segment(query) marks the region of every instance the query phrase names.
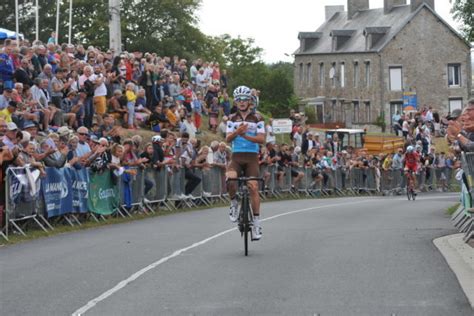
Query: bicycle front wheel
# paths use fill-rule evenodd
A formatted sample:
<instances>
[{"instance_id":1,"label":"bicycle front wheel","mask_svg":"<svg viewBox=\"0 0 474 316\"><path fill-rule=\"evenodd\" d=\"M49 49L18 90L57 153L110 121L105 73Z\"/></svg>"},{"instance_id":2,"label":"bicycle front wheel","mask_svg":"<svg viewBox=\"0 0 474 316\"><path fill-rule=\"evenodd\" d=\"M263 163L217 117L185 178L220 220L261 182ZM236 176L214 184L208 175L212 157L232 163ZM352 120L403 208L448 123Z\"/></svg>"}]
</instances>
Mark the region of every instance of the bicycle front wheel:
<instances>
[{"instance_id":1,"label":"bicycle front wheel","mask_svg":"<svg viewBox=\"0 0 474 316\"><path fill-rule=\"evenodd\" d=\"M242 223L244 238L244 248L245 256L248 256L248 245L250 229L249 214L249 202L248 197L249 196L245 195L242 198L242 210L241 208L242 216Z\"/></svg>"}]
</instances>

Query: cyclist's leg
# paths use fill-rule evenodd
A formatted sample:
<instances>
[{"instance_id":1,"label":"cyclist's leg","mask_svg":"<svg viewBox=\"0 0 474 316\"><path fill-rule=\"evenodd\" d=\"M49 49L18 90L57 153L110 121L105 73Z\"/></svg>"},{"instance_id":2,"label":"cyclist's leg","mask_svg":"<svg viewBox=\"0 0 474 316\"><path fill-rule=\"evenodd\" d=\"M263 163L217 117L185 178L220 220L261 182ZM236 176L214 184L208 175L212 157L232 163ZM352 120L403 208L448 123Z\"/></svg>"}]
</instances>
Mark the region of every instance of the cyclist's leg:
<instances>
[{"instance_id":1,"label":"cyclist's leg","mask_svg":"<svg viewBox=\"0 0 474 316\"><path fill-rule=\"evenodd\" d=\"M248 184L249 191L251 203L252 208L254 216L259 216L260 212L260 198L258 190L258 181L249 181ZM252 154L246 159L245 170L245 177L259 177L258 160L258 156Z\"/></svg>"},{"instance_id":2,"label":"cyclist's leg","mask_svg":"<svg viewBox=\"0 0 474 316\"><path fill-rule=\"evenodd\" d=\"M236 179L240 173L242 169L240 163L234 159L231 159L226 171L226 179ZM227 182L227 191L231 199L234 199L236 195L238 184L236 181L231 181ZM235 154L234 157L232 158L235 158Z\"/></svg>"}]
</instances>

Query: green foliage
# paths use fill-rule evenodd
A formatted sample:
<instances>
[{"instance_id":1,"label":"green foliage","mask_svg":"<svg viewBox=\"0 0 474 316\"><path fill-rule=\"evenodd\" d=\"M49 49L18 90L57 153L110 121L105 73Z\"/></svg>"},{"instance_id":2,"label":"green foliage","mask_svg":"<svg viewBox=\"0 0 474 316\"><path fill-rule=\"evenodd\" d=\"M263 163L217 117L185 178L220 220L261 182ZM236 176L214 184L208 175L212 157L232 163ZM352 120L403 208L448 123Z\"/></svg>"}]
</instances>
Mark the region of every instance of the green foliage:
<instances>
[{"instance_id":1,"label":"green foliage","mask_svg":"<svg viewBox=\"0 0 474 316\"><path fill-rule=\"evenodd\" d=\"M474 1L470 0L449 0L453 5L451 12L453 14L453 18L458 21L462 22L461 30L462 34L466 40L466 41L470 42L474 42Z\"/></svg>"},{"instance_id":2,"label":"green foliage","mask_svg":"<svg viewBox=\"0 0 474 316\"><path fill-rule=\"evenodd\" d=\"M261 61L262 48L256 46L253 39L234 38L227 34L211 37L204 34L195 26L197 19L195 15L200 4L201 0L121 0L121 27L123 48L128 51L156 52L159 56L171 56L176 55L191 60L199 57L205 60L220 62L221 69L226 69L229 77L229 92L239 85L246 85L261 91L261 110L275 117L287 117L290 108L297 108L297 103L293 94L293 81L294 65L289 63L266 64ZM77 44L92 45L105 50L109 44L109 14L108 1L82 0L73 0L73 43ZM56 0L41 0L39 12L41 39L45 43L55 28L56 14ZM34 0L19 0L20 14L20 31L30 40L35 38ZM3 26L15 30L15 0L5 0L0 5L0 20L4 21ZM60 20L59 43L68 42L68 32L69 0L60 0Z\"/></svg>"},{"instance_id":3,"label":"green foliage","mask_svg":"<svg viewBox=\"0 0 474 316\"><path fill-rule=\"evenodd\" d=\"M305 114L307 118L306 123L309 124L313 124L317 123L316 112L315 107L313 106L306 106L305 110Z\"/></svg>"},{"instance_id":4,"label":"green foliage","mask_svg":"<svg viewBox=\"0 0 474 316\"><path fill-rule=\"evenodd\" d=\"M384 119L384 114L382 114L377 117L375 123L374 121L374 125L381 127L383 133L384 131L385 133L386 126L385 117Z\"/></svg>"}]
</instances>

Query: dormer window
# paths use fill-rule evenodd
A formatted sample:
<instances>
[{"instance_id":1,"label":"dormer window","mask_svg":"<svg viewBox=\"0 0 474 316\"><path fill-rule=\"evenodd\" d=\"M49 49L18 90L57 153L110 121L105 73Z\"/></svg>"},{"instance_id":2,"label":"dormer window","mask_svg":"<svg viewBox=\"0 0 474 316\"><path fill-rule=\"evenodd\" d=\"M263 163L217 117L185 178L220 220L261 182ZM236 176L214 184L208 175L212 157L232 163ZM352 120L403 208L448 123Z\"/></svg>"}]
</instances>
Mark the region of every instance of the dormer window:
<instances>
[{"instance_id":1,"label":"dormer window","mask_svg":"<svg viewBox=\"0 0 474 316\"><path fill-rule=\"evenodd\" d=\"M390 27L366 27L363 33L366 39L366 50L370 50L374 48L386 34L390 31Z\"/></svg>"},{"instance_id":2,"label":"dormer window","mask_svg":"<svg viewBox=\"0 0 474 316\"><path fill-rule=\"evenodd\" d=\"M301 52L305 52L311 49L318 41L322 36L324 34L320 32L300 32L298 36L298 38L300 41L300 50Z\"/></svg>"},{"instance_id":3,"label":"dormer window","mask_svg":"<svg viewBox=\"0 0 474 316\"><path fill-rule=\"evenodd\" d=\"M332 50L335 51L340 50L346 42L350 41L349 40L356 31L354 30L335 30L331 31L330 35L332 38Z\"/></svg>"}]
</instances>

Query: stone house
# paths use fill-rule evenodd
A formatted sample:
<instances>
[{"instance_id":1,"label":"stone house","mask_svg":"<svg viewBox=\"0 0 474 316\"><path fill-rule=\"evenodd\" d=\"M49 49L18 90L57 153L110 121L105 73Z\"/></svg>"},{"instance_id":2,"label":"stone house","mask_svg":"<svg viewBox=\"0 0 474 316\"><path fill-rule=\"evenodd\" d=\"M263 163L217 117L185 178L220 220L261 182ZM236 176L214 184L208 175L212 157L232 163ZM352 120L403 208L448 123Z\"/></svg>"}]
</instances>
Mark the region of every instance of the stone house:
<instances>
[{"instance_id":1,"label":"stone house","mask_svg":"<svg viewBox=\"0 0 474 316\"><path fill-rule=\"evenodd\" d=\"M465 104L470 97L472 83L471 68L471 46L447 23L434 11L434 0L413 0L407 5L407 0L384 0L384 8L369 9L369 0L348 0L347 5L348 10L344 12L344 6L326 6L326 20L316 32L299 32L300 47L295 53L295 93L302 101L302 105L315 107L318 123L344 122L348 127L359 127L374 123L378 117L383 117L388 124L396 111L409 111L410 107L404 107L404 95L408 105L430 105L442 114L447 113Z\"/></svg>"}]
</instances>

